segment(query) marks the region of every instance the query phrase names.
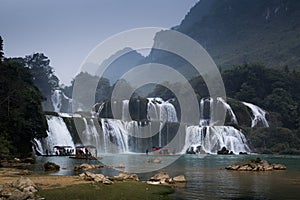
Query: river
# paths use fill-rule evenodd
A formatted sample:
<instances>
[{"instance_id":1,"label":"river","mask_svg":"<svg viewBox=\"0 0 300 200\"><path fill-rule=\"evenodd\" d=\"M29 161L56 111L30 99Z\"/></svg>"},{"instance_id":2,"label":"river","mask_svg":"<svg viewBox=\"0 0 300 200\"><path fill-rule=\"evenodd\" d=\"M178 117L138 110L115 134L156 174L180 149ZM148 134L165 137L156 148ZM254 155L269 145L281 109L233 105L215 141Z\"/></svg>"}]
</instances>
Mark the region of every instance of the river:
<instances>
[{"instance_id":1,"label":"river","mask_svg":"<svg viewBox=\"0 0 300 200\"><path fill-rule=\"evenodd\" d=\"M300 156L284 155L183 155L173 163L167 167L153 172L143 173L138 174L141 180L147 180L156 173L160 171L166 171L172 176L176 176L181 174L185 175L187 182L186 187L180 188L176 188L176 192L171 197L175 199L240 199L244 200L249 199L298 199L300 194ZM224 169L225 166L246 160L255 158L257 157L267 160L271 163L280 163L287 166L287 170L281 171L255 172L247 172L229 171ZM61 166L60 171L51 174L56 175L76 175L77 173L73 171L73 167L86 161L84 160L76 160L65 157L37 157L37 165L34 165L33 170L37 173L44 173L41 164L47 161L54 162ZM126 167L131 163L138 160L145 165L131 166L131 169L124 169L131 171L136 167L145 167L147 164L147 156L140 154L117 154L113 156L119 164L124 163ZM119 173L117 170L106 168L97 169L96 173L102 173L109 176L116 175ZM102 164L98 161L87 161L92 164ZM167 156L162 159L163 162L170 158Z\"/></svg>"}]
</instances>

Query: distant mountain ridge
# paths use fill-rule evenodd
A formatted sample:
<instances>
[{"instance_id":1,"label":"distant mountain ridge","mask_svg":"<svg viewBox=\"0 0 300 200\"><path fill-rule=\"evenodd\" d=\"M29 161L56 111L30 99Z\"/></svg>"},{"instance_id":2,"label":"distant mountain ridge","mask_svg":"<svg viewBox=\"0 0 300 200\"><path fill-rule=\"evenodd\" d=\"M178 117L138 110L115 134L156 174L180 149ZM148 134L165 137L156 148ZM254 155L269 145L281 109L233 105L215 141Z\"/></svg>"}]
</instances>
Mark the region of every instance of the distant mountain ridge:
<instances>
[{"instance_id":1,"label":"distant mountain ridge","mask_svg":"<svg viewBox=\"0 0 300 200\"><path fill-rule=\"evenodd\" d=\"M172 28L188 35L200 43L210 54L219 67L226 68L246 62L259 62L273 68L282 68L286 66L292 69L300 69L300 1L296 0L201 0L193 7L185 17L179 26Z\"/></svg>"}]
</instances>

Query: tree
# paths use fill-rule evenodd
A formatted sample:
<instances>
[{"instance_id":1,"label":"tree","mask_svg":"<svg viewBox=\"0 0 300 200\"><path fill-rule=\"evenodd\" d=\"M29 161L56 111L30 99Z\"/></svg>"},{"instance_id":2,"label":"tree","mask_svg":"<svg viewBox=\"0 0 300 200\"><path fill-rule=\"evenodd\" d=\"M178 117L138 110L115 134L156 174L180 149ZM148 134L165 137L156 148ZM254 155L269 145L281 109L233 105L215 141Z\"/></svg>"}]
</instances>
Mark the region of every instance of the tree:
<instances>
[{"instance_id":1,"label":"tree","mask_svg":"<svg viewBox=\"0 0 300 200\"><path fill-rule=\"evenodd\" d=\"M0 152L5 153L9 152L9 155L18 156L27 156L32 150L31 143L34 138L46 137L47 123L41 106L42 96L38 89L33 85L32 78L29 69L24 67L18 62L16 62L12 59L5 59L0 65L1 74L0 75L0 134L1 144L6 145L2 148L1 146Z\"/></svg>"},{"instance_id":2,"label":"tree","mask_svg":"<svg viewBox=\"0 0 300 200\"><path fill-rule=\"evenodd\" d=\"M59 85L59 79L54 75L54 71L52 67L50 65L50 60L44 54L40 53L36 53L32 55L30 55L25 57L24 61L26 66L30 69L33 79L33 83L36 85L43 95L45 97L50 97L52 93Z\"/></svg>"},{"instance_id":3,"label":"tree","mask_svg":"<svg viewBox=\"0 0 300 200\"><path fill-rule=\"evenodd\" d=\"M2 62L3 57L4 59L3 46L3 40L1 36L0 37L0 62Z\"/></svg>"}]
</instances>

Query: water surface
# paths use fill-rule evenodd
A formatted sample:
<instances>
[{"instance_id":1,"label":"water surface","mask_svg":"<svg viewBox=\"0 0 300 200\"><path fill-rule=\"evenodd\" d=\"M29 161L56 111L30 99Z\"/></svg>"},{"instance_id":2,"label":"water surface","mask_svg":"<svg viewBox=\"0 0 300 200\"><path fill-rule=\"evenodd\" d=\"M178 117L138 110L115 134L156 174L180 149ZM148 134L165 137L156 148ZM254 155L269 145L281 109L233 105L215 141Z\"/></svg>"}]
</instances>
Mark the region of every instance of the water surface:
<instances>
[{"instance_id":1,"label":"water surface","mask_svg":"<svg viewBox=\"0 0 300 200\"><path fill-rule=\"evenodd\" d=\"M183 155L172 164L165 168L152 172L138 174L142 180L147 180L156 173L160 171L166 171L172 176L183 174L188 181L186 187L180 188L176 188L176 193L171 196L175 199L298 199L300 194L300 156L268 155ZM272 163L279 163L287 165L287 170L281 171L259 172L241 172L224 170L224 166L250 159L254 159L257 157L265 159ZM96 161L74 160L67 157L37 157L38 163L43 163L47 161L54 162L61 166L61 170L51 174L56 175L76 175L78 172L73 171L74 166L86 162L93 164L103 164ZM126 166L125 170L131 171L140 167L148 167L147 159L149 159L146 155L138 154L118 154L113 156L114 166L122 163ZM102 168L95 171L109 176L116 175L120 172L114 169ZM42 173L42 165L35 165L34 169L36 173ZM168 162L169 156L162 157L162 162Z\"/></svg>"}]
</instances>

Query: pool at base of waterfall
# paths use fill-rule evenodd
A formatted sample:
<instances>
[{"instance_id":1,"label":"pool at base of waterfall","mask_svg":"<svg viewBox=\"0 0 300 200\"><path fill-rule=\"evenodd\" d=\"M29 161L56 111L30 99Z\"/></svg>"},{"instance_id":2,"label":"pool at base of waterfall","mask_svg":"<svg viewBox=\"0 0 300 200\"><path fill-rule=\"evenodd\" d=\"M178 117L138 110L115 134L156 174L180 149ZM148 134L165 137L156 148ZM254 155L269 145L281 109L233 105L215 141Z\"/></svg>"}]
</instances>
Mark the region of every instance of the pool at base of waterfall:
<instances>
[{"instance_id":1,"label":"pool at base of waterfall","mask_svg":"<svg viewBox=\"0 0 300 200\"><path fill-rule=\"evenodd\" d=\"M300 156L284 155L213 155L205 154L187 155L181 156L166 167L158 170L145 173L138 174L141 180L147 180L156 173L160 171L165 171L171 176L183 175L187 178L187 183L186 187L180 188L175 188L176 192L171 197L175 199L297 199L299 194L300 180ZM93 171L97 173L102 173L109 176L117 175L121 171L129 169L134 174L134 167L142 168L147 166L146 160L150 158L143 154L107 154L103 159L113 161L115 165L124 164L126 168L101 168ZM255 158L259 157L272 163L280 163L287 166L287 170L281 171L259 172L241 172L224 170L225 166ZM82 160L70 159L67 157L37 157L37 163L41 164L48 161L58 163L61 167L60 171L53 173L53 175L75 175L80 172L74 172L74 166L83 163L99 164L106 165L102 161L88 160ZM44 173L40 164L36 164L32 169L37 173ZM162 163L166 162L171 156L161 156ZM134 166L137 160L146 165Z\"/></svg>"}]
</instances>

